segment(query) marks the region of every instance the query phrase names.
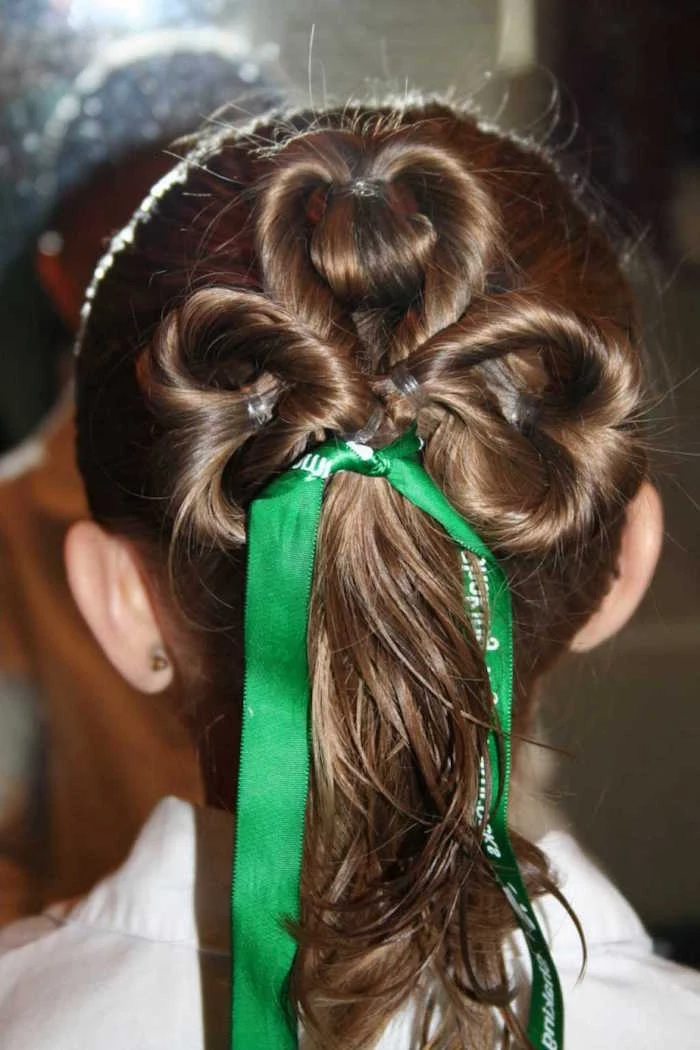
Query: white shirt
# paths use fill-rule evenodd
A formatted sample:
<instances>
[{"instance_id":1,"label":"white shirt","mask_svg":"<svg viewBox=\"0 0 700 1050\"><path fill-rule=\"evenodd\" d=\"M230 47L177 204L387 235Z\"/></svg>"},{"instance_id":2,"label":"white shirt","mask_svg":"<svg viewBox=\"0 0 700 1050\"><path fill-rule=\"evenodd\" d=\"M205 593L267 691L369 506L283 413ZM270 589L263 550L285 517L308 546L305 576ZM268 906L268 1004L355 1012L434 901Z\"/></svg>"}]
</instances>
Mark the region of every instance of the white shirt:
<instances>
[{"instance_id":1,"label":"white shirt","mask_svg":"<svg viewBox=\"0 0 700 1050\"><path fill-rule=\"evenodd\" d=\"M232 828L230 816L169 798L159 803L124 866L77 903L53 906L41 916L14 924L0 931L0 1044L3 1050L229 1050L229 893ZM564 993L566 1010L566 1050L656 1050L700 1046L700 974L654 957L645 930L629 905L567 833L556 831L541 841L585 930L589 952L587 972L580 982L581 949L574 927L557 902L546 898L538 907L550 938ZM390 1024L377 1044L377 1050L404 1050L411 1045L409 1010Z\"/></svg>"}]
</instances>

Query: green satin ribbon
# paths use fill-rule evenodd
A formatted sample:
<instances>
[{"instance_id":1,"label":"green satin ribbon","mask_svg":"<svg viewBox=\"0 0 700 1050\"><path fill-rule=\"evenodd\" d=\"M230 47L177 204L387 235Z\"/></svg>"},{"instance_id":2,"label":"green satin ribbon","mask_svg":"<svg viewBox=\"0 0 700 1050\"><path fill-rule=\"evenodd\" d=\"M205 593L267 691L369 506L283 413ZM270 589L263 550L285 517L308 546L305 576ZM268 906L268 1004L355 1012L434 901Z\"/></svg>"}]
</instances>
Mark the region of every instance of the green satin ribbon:
<instances>
[{"instance_id":1,"label":"green satin ribbon","mask_svg":"<svg viewBox=\"0 0 700 1050\"><path fill-rule=\"evenodd\" d=\"M492 801L483 839L484 850L521 926L532 961L532 992L527 1034L534 1050L560 1050L563 1046L563 1005L557 973L521 877L506 827L511 762L512 632L510 597L505 577L495 557L427 475L420 462L421 443L414 429L381 450L334 439L320 446L271 483L251 505L248 524L248 559L245 618L245 682L232 895L232 1014L231 1045L234 1050L295 1050L298 1032L288 1003L287 981L297 947L285 924L299 916L299 889L310 754L310 686L307 653L308 616L317 534L325 482L334 473L345 470L385 479L408 500L438 522L462 550L475 553L488 597L488 617L481 608L480 590L467 558L463 558L466 601L483 648L494 700L494 726L488 741ZM482 821L488 792L483 765L476 818Z\"/></svg>"}]
</instances>

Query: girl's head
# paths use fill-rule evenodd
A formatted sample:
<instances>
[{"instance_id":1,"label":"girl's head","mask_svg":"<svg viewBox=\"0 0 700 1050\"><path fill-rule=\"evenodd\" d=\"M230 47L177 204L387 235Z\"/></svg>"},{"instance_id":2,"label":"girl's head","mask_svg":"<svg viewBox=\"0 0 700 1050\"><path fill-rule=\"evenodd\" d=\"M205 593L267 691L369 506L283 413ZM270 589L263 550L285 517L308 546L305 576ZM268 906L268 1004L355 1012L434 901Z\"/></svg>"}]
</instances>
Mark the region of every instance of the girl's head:
<instances>
[{"instance_id":1,"label":"girl's head","mask_svg":"<svg viewBox=\"0 0 700 1050\"><path fill-rule=\"evenodd\" d=\"M612 247L543 157L441 103L397 110L389 106L278 116L200 142L186 165L151 199L94 289L77 362L78 455L95 523L75 527L68 542L68 566L76 598L110 657L141 689L161 689L175 673L195 707L239 717L246 508L267 482L328 436L339 435L382 446L417 422L426 470L498 555L509 580L514 610L516 734L528 728L537 680L568 647L592 645L624 622L639 600L657 557L660 518L639 436L642 382L634 307ZM312 697L312 770L305 845L299 946L291 989L310 1036L319 1046L368 1047L389 1015L417 986L431 990L419 1020L439 1004L437 1046L490 1045L494 1004L509 1014L501 945L513 919L481 856L475 810L479 760L484 753L490 698L483 657L464 606L458 553L436 525L380 479L345 473L328 483L321 519L308 641ZM537 848L516 840L524 871L534 891L547 886L546 865ZM148 656L163 643L172 659L166 667Z\"/></svg>"}]
</instances>

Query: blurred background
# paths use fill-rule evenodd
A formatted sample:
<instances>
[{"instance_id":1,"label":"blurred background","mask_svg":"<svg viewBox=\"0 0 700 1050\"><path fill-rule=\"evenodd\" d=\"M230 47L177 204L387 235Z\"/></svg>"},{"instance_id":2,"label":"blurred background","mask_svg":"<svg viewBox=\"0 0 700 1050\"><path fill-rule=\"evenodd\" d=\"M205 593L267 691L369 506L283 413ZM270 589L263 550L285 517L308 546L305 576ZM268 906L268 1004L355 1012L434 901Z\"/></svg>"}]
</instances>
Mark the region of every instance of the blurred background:
<instances>
[{"instance_id":1,"label":"blurred background","mask_svg":"<svg viewBox=\"0 0 700 1050\"><path fill-rule=\"evenodd\" d=\"M77 892L117 861L154 799L169 790L197 798L199 784L183 738L146 700L126 697L90 649L80 664L80 689L66 672L66 654L87 646L59 576L60 544L67 523L82 507L70 461L70 408L60 406L80 294L106 236L123 222L152 181L170 166L177 151L166 146L233 98L238 103L215 119L243 119L283 92L311 104L378 93L451 92L500 125L549 149L588 207L607 215L643 304L654 393L651 415L656 477L666 505L666 543L658 577L636 621L594 657L571 661L547 687L541 734L557 747L555 780L550 793L670 953L698 965L700 919L698 644L700 621L698 419L700 398L700 13L695 0L570 0L254 0L5 0L0 11L0 487L0 881L14 888L5 896L7 916L31 909L48 896ZM109 835L92 834L110 810L115 817Z\"/></svg>"}]
</instances>

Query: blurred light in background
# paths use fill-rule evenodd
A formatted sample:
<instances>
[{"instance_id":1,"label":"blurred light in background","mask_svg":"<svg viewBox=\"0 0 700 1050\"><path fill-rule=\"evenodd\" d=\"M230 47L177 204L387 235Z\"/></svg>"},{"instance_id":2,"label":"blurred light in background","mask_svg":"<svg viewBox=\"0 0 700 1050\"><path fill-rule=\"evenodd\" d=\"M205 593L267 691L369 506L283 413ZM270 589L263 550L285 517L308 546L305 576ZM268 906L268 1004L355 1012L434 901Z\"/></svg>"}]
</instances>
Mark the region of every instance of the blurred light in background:
<instances>
[{"instance_id":1,"label":"blurred light in background","mask_svg":"<svg viewBox=\"0 0 700 1050\"><path fill-rule=\"evenodd\" d=\"M535 0L499 0L498 9L498 36L496 64L500 71L510 74L517 74L532 68L537 61L536 6Z\"/></svg>"}]
</instances>

